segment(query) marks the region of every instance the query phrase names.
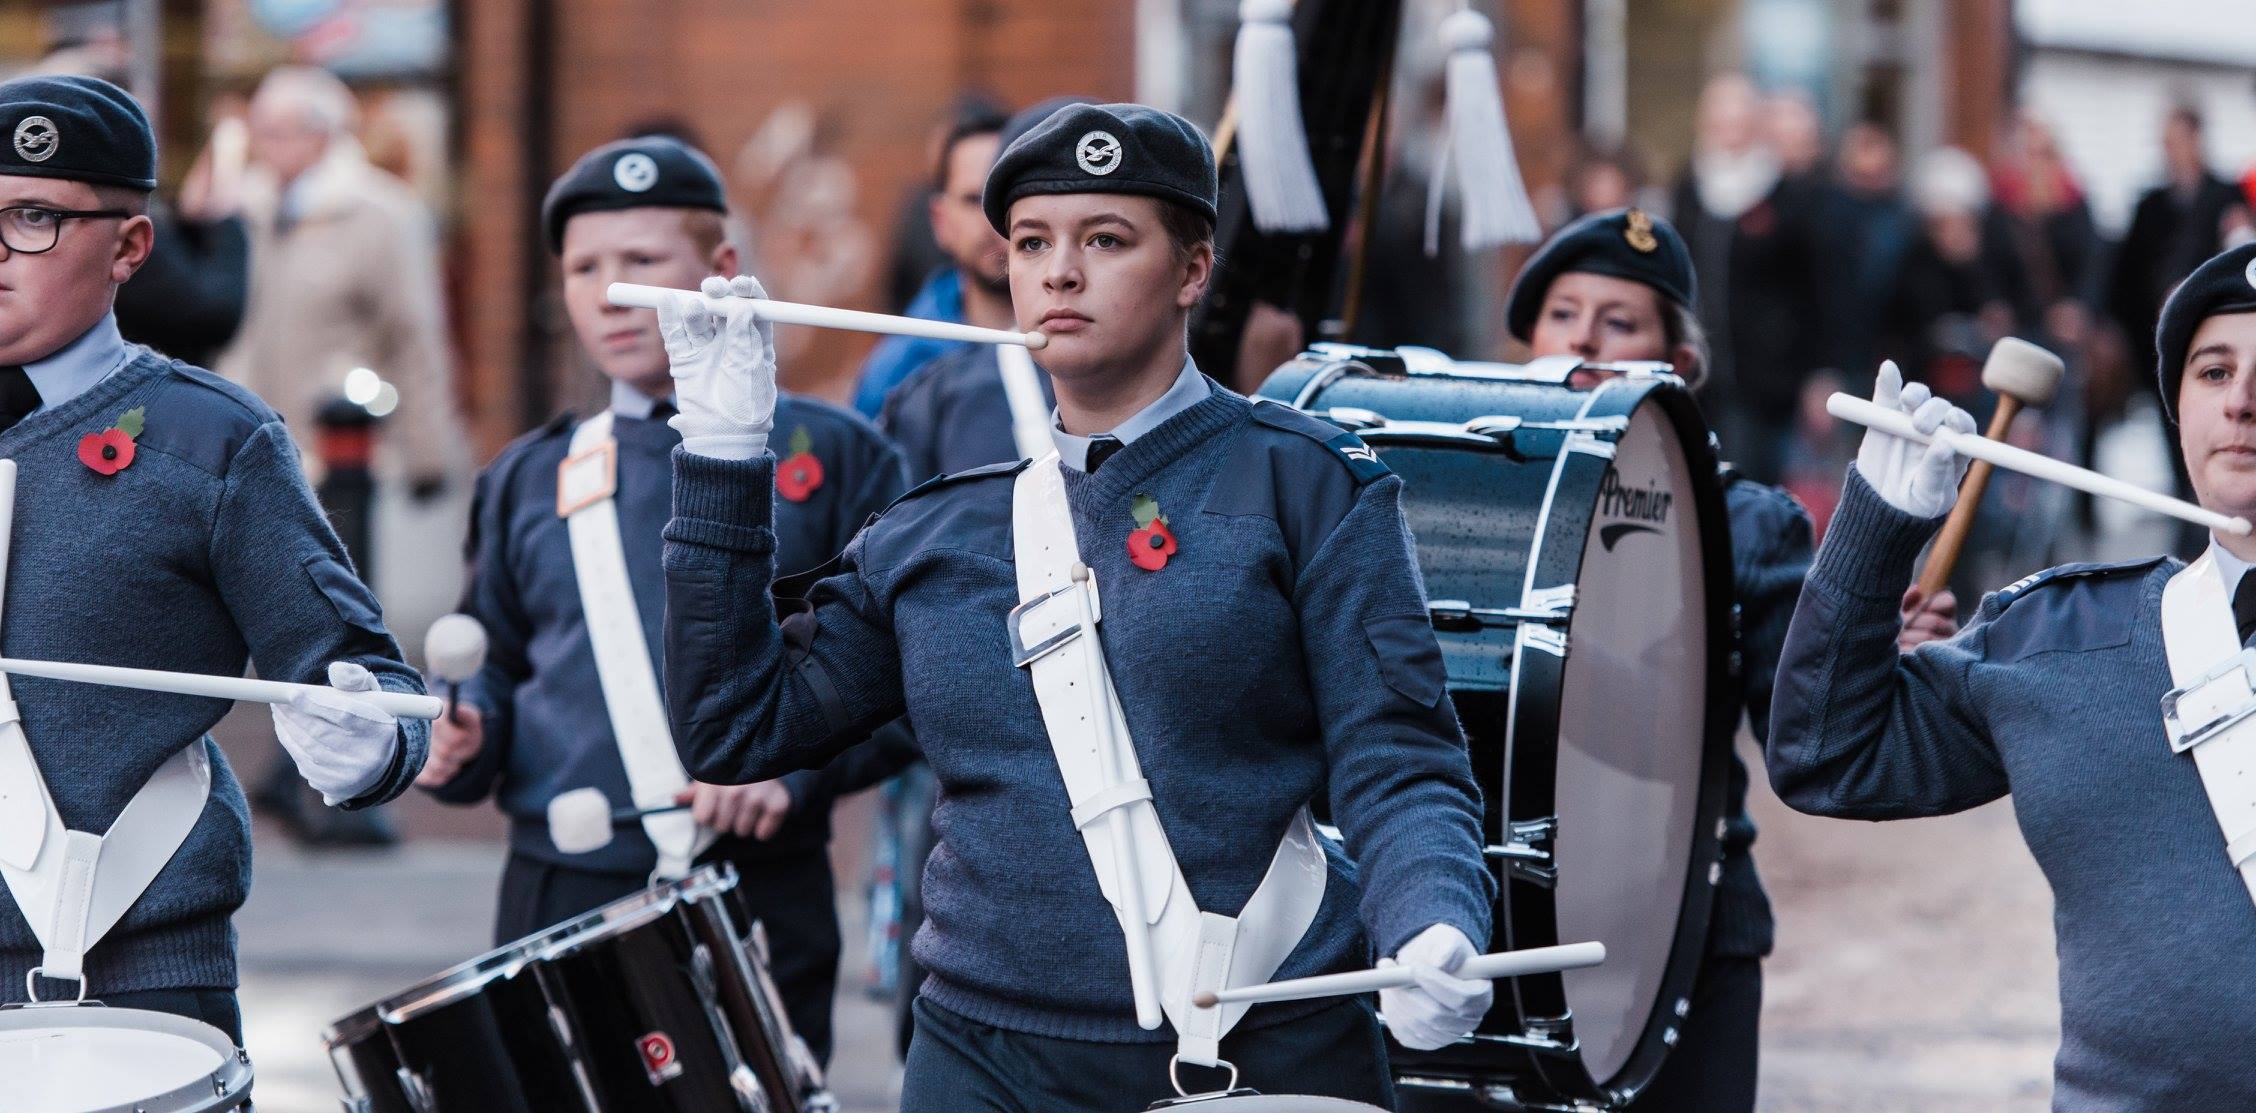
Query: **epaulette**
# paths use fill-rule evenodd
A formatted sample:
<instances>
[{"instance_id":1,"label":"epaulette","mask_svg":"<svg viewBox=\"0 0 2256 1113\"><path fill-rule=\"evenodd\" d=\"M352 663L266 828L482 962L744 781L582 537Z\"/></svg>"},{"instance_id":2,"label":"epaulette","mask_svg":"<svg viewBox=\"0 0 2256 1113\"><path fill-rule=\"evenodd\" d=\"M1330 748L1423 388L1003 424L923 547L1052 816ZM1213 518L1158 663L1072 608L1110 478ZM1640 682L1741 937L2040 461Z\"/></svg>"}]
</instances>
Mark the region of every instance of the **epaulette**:
<instances>
[{"instance_id":1,"label":"epaulette","mask_svg":"<svg viewBox=\"0 0 2256 1113\"><path fill-rule=\"evenodd\" d=\"M1251 412L1254 421L1269 427L1302 435L1324 446L1346 466L1358 485L1366 484L1392 473L1375 452L1353 433L1288 405L1265 399L1256 401Z\"/></svg>"},{"instance_id":2,"label":"epaulette","mask_svg":"<svg viewBox=\"0 0 2256 1113\"><path fill-rule=\"evenodd\" d=\"M937 489L967 481L996 476L1013 475L1031 464L1027 458L990 464L932 477L916 485L895 499L886 510Z\"/></svg>"},{"instance_id":3,"label":"epaulette","mask_svg":"<svg viewBox=\"0 0 2256 1113\"><path fill-rule=\"evenodd\" d=\"M1996 592L1995 596L1996 606L2001 610L2023 596L2048 584L2077 579L2112 576L2149 570L2168 557L2157 555L2128 561L2072 563L2045 569L2025 577Z\"/></svg>"}]
</instances>

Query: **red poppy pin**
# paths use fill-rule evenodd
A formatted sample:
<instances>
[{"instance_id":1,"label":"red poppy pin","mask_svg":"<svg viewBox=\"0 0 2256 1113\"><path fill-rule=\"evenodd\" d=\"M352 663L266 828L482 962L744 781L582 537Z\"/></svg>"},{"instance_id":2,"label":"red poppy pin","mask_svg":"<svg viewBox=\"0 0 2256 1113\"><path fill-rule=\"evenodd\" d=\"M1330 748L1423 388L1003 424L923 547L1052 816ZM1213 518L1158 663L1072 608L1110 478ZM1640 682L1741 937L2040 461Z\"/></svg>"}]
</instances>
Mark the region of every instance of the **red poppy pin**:
<instances>
[{"instance_id":1,"label":"red poppy pin","mask_svg":"<svg viewBox=\"0 0 2256 1113\"><path fill-rule=\"evenodd\" d=\"M1137 494L1132 501L1132 511L1140 527L1128 535L1127 544L1133 564L1147 571L1155 571L1164 567L1170 557L1177 552L1178 545L1156 500L1146 494Z\"/></svg>"},{"instance_id":2,"label":"red poppy pin","mask_svg":"<svg viewBox=\"0 0 2256 1113\"><path fill-rule=\"evenodd\" d=\"M144 428L145 408L137 407L124 413L113 427L84 435L78 445L77 456L87 467L104 476L113 475L131 465L135 458L136 440Z\"/></svg>"},{"instance_id":3,"label":"red poppy pin","mask_svg":"<svg viewBox=\"0 0 2256 1113\"><path fill-rule=\"evenodd\" d=\"M812 453L812 438L803 426L794 430L788 445L789 453L778 465L775 478L776 489L784 498L795 503L806 502L824 483L824 471L820 460Z\"/></svg>"}]
</instances>

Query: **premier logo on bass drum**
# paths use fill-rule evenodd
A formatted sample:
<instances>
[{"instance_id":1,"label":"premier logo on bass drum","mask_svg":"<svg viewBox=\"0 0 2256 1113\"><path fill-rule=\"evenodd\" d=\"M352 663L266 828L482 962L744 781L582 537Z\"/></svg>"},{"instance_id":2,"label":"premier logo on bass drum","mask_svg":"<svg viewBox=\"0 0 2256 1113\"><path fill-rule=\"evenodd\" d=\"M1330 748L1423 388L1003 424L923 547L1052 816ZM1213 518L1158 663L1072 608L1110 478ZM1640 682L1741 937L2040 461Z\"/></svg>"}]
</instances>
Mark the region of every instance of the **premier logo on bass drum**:
<instances>
[{"instance_id":1,"label":"premier logo on bass drum","mask_svg":"<svg viewBox=\"0 0 2256 1113\"><path fill-rule=\"evenodd\" d=\"M1598 515L1604 519L1615 519L1599 527L1599 539L1608 552L1625 536L1640 533L1657 533L1667 524L1673 503L1673 493L1659 486L1639 487L1623 484L1615 470L1609 469L1602 480L1597 502Z\"/></svg>"}]
</instances>

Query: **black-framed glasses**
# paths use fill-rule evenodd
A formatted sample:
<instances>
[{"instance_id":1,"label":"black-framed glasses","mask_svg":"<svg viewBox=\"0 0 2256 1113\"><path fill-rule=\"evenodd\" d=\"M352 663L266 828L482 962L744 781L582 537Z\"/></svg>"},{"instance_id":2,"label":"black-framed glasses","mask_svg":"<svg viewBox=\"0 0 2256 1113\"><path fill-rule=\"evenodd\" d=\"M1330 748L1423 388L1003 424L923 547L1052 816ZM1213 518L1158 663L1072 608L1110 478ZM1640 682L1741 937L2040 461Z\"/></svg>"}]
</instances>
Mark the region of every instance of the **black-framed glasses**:
<instances>
[{"instance_id":1,"label":"black-framed glasses","mask_svg":"<svg viewBox=\"0 0 2256 1113\"><path fill-rule=\"evenodd\" d=\"M34 205L18 205L0 208L0 245L14 253L35 254L46 252L56 247L64 221L75 219L123 218L134 215L125 209L66 210Z\"/></svg>"}]
</instances>

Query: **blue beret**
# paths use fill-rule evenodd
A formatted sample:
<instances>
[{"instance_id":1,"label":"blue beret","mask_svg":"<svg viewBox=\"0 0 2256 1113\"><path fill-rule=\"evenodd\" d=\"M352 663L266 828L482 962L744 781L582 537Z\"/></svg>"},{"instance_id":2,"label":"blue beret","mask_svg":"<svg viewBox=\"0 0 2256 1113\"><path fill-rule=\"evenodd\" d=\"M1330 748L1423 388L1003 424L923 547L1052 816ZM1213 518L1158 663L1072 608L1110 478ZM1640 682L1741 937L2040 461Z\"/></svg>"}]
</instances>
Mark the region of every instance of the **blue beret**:
<instances>
[{"instance_id":1,"label":"blue beret","mask_svg":"<svg viewBox=\"0 0 2256 1113\"><path fill-rule=\"evenodd\" d=\"M561 253L564 227L571 217L583 212L655 207L709 210L726 214L728 207L725 187L717 167L700 151L672 137L648 136L608 143L585 154L551 186L542 204L542 223L552 252Z\"/></svg>"},{"instance_id":2,"label":"blue beret","mask_svg":"<svg viewBox=\"0 0 2256 1113\"><path fill-rule=\"evenodd\" d=\"M1693 308L1697 295L1697 283L1689 251L1680 234L1665 220L1633 208L1588 214L1559 230L1525 263L1506 300L1507 332L1524 343L1530 341L1534 324L1553 280L1564 273L1592 273L1643 283L1677 306Z\"/></svg>"},{"instance_id":3,"label":"blue beret","mask_svg":"<svg viewBox=\"0 0 2256 1113\"><path fill-rule=\"evenodd\" d=\"M1007 214L1012 201L1031 195L1087 193L1123 193L1144 195L1183 205L1212 220L1216 218L1217 170L1213 152L1204 135L1189 121L1170 113L1136 104L1068 104L1010 143L989 174L983 198L984 212L997 232L1007 235Z\"/></svg>"},{"instance_id":4,"label":"blue beret","mask_svg":"<svg viewBox=\"0 0 2256 1113\"><path fill-rule=\"evenodd\" d=\"M38 76L0 82L0 133L9 139L0 149L0 174L74 180L146 191L155 189L157 178L155 138L144 110L126 91L106 81L86 76Z\"/></svg>"},{"instance_id":5,"label":"blue beret","mask_svg":"<svg viewBox=\"0 0 2256 1113\"><path fill-rule=\"evenodd\" d=\"M2207 260L2172 291L2162 308L2157 325L2157 376L2165 415L2175 422L2177 397L2189 346L2204 319L2221 314L2256 311L2256 244L2247 244L2226 251Z\"/></svg>"}]
</instances>

